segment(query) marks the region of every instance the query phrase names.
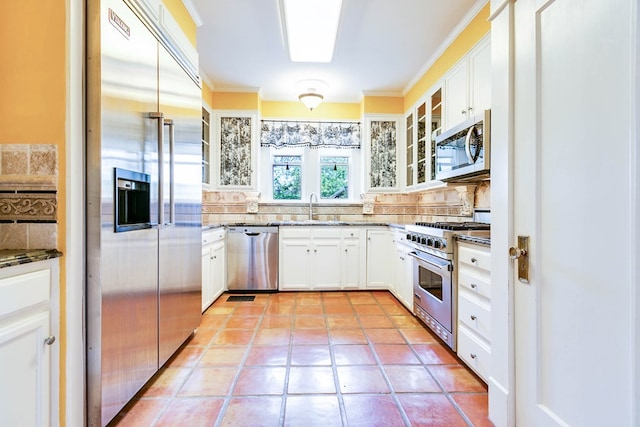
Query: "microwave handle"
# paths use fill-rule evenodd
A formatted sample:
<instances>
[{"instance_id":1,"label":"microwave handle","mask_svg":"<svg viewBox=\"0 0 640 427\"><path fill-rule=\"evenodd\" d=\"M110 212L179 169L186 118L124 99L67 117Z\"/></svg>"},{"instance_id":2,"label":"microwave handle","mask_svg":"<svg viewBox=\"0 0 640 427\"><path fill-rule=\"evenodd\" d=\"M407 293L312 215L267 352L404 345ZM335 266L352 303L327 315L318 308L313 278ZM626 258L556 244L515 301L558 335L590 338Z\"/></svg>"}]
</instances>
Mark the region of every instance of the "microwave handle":
<instances>
[{"instance_id":1,"label":"microwave handle","mask_svg":"<svg viewBox=\"0 0 640 427\"><path fill-rule=\"evenodd\" d=\"M472 136L475 129L475 127L471 126L468 130L465 140L465 151L470 165L471 164L475 163L475 161L471 153L471 146L470 148L471 140Z\"/></svg>"}]
</instances>

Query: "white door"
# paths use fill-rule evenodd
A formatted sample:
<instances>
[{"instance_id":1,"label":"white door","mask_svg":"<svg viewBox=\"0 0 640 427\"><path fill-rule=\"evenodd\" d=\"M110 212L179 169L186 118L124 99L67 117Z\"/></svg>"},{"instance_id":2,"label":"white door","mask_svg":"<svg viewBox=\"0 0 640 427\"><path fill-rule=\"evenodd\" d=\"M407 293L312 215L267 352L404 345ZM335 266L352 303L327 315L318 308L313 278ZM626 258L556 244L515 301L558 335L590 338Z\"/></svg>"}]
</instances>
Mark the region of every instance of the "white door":
<instances>
[{"instance_id":1,"label":"white door","mask_svg":"<svg viewBox=\"0 0 640 427\"><path fill-rule=\"evenodd\" d=\"M519 426L638 426L634 413L638 396L634 394L634 375L638 361L633 342L637 329L637 261L638 187L635 95L637 82L632 58L637 48L635 38L635 0L523 0L515 2L515 32L513 198L513 246L517 235L531 236L529 284L513 278L515 302L515 423Z\"/></svg>"}]
</instances>

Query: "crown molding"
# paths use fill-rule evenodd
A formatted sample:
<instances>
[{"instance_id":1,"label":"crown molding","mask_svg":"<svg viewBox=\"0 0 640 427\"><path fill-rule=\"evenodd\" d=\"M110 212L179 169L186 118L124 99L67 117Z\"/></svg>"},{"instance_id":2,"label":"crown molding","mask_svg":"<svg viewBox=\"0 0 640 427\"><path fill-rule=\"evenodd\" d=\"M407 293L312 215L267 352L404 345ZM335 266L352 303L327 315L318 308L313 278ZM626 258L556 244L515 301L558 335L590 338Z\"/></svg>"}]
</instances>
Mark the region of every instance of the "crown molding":
<instances>
[{"instance_id":1,"label":"crown molding","mask_svg":"<svg viewBox=\"0 0 640 427\"><path fill-rule=\"evenodd\" d=\"M446 50L478 14L483 7L487 4L489 0L478 0L449 34L442 44L437 48L429 59L403 89L402 94L404 96L413 88L429 69L433 66L437 59L441 57Z\"/></svg>"},{"instance_id":2,"label":"crown molding","mask_svg":"<svg viewBox=\"0 0 640 427\"><path fill-rule=\"evenodd\" d=\"M181 0L183 4L187 10L197 28L198 27L202 26L204 22L202 19L195 6L192 2L191 0Z\"/></svg>"}]
</instances>

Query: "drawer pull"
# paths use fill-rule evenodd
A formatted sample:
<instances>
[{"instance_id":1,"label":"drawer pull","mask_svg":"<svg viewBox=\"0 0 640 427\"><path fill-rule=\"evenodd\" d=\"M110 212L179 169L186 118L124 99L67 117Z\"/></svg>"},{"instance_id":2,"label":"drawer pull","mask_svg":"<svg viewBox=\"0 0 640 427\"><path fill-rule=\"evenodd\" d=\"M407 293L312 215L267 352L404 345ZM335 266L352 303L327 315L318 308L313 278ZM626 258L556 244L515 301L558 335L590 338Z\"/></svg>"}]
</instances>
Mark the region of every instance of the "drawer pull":
<instances>
[{"instance_id":1,"label":"drawer pull","mask_svg":"<svg viewBox=\"0 0 640 427\"><path fill-rule=\"evenodd\" d=\"M50 346L51 345L55 342L56 339L55 336L48 336L44 341L45 344Z\"/></svg>"},{"instance_id":2,"label":"drawer pull","mask_svg":"<svg viewBox=\"0 0 640 427\"><path fill-rule=\"evenodd\" d=\"M470 357L475 360L477 357L478 356L474 353L470 353Z\"/></svg>"},{"instance_id":3,"label":"drawer pull","mask_svg":"<svg viewBox=\"0 0 640 427\"><path fill-rule=\"evenodd\" d=\"M476 263L477 261L477 259L475 258L471 258L471 260L469 260L473 263Z\"/></svg>"},{"instance_id":4,"label":"drawer pull","mask_svg":"<svg viewBox=\"0 0 640 427\"><path fill-rule=\"evenodd\" d=\"M473 283L469 285L471 286L470 287L475 290L477 290L478 287L477 284Z\"/></svg>"},{"instance_id":5,"label":"drawer pull","mask_svg":"<svg viewBox=\"0 0 640 427\"><path fill-rule=\"evenodd\" d=\"M478 317L474 315L470 315L471 320L475 321L477 318Z\"/></svg>"}]
</instances>

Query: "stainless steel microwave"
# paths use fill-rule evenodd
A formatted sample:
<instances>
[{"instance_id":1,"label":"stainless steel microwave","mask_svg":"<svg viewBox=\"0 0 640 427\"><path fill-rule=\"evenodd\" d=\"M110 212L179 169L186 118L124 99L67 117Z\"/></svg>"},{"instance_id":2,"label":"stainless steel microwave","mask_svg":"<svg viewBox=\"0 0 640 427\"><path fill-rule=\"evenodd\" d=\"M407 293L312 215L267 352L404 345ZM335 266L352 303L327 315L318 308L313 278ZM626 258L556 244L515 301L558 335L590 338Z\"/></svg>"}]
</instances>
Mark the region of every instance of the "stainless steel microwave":
<instances>
[{"instance_id":1,"label":"stainless steel microwave","mask_svg":"<svg viewBox=\"0 0 640 427\"><path fill-rule=\"evenodd\" d=\"M490 129L491 125L490 110L486 110L481 114L477 115L437 136L435 140L436 146L435 152L436 172L436 179L442 181L461 181L488 177L490 170Z\"/></svg>"}]
</instances>

